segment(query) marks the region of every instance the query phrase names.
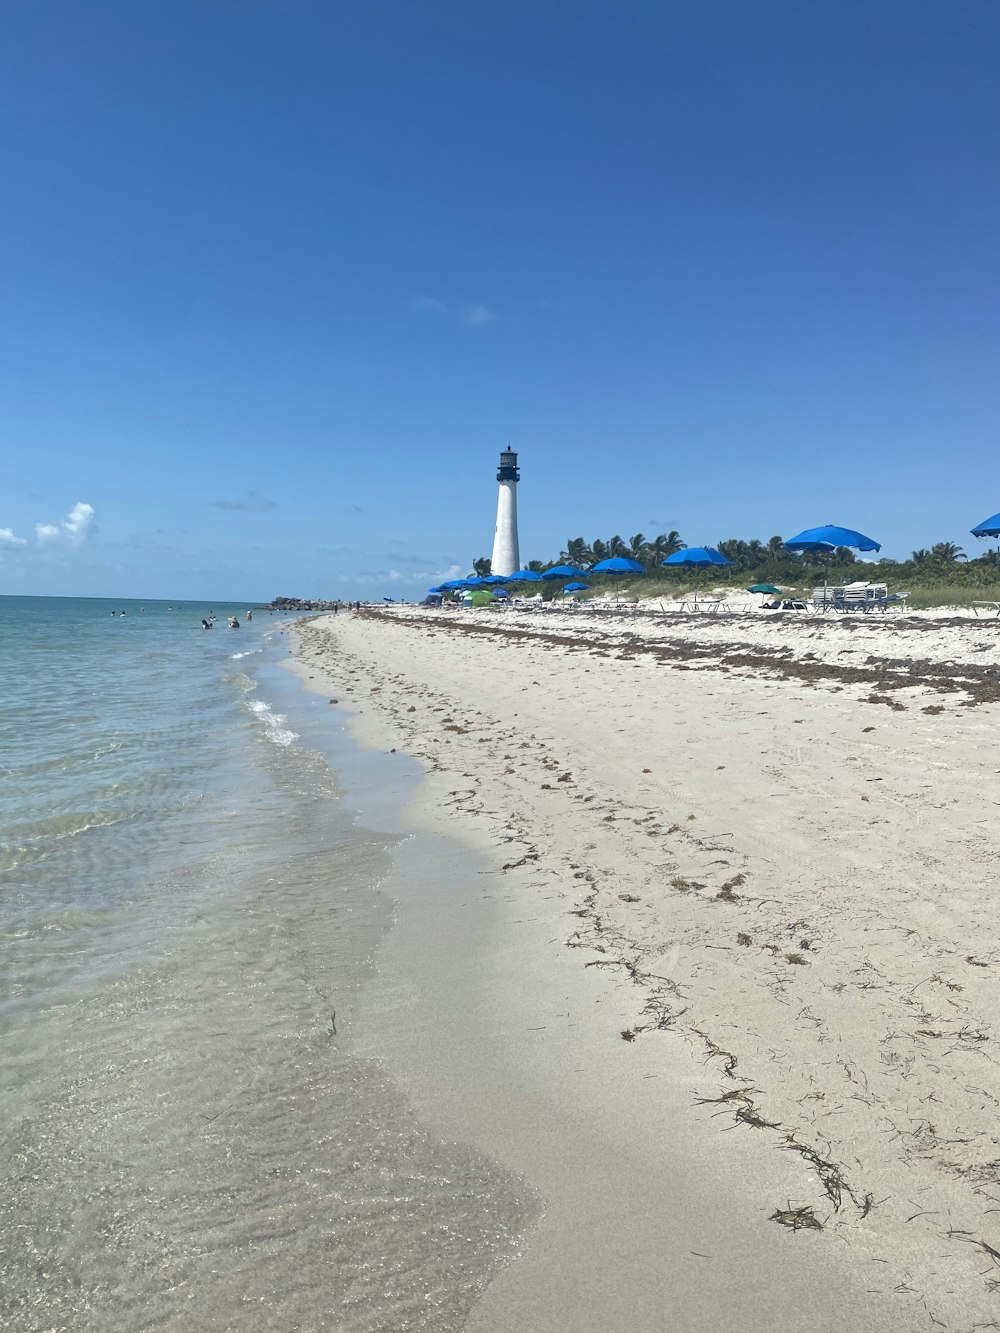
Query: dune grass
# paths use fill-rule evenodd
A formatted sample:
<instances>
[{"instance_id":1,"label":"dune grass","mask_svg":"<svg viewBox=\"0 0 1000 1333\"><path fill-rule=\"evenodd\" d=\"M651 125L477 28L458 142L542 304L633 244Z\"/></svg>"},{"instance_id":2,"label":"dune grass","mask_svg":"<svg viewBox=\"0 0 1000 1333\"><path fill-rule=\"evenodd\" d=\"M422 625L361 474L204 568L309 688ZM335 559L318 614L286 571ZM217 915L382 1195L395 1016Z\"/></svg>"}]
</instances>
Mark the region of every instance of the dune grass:
<instances>
[{"instance_id":1,"label":"dune grass","mask_svg":"<svg viewBox=\"0 0 1000 1333\"><path fill-rule=\"evenodd\" d=\"M914 609L930 609L944 607L968 608L973 600L1000 600L1000 583L993 586L977 586L950 584L932 584L925 587L911 587L908 605Z\"/></svg>"}]
</instances>

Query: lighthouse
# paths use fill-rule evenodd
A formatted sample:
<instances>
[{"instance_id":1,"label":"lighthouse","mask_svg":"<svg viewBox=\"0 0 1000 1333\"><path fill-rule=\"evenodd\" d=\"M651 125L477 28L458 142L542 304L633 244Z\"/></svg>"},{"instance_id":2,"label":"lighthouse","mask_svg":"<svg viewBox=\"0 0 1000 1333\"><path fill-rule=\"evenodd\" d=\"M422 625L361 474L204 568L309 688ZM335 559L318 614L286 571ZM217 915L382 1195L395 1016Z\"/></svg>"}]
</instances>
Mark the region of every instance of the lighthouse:
<instances>
[{"instance_id":1,"label":"lighthouse","mask_svg":"<svg viewBox=\"0 0 1000 1333\"><path fill-rule=\"evenodd\" d=\"M497 477L499 488L496 527L491 563L492 574L509 575L517 571L520 566L517 521L516 485L519 480L519 469L517 465L517 453L508 449L501 452Z\"/></svg>"}]
</instances>

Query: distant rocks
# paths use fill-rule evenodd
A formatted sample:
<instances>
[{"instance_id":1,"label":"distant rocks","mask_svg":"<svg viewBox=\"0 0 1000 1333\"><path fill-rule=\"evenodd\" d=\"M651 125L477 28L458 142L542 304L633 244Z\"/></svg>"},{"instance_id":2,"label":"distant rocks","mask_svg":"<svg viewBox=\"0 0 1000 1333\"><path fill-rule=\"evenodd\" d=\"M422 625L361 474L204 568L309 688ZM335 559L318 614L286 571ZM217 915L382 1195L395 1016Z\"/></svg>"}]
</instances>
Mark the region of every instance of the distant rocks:
<instances>
[{"instance_id":1,"label":"distant rocks","mask_svg":"<svg viewBox=\"0 0 1000 1333\"><path fill-rule=\"evenodd\" d=\"M335 600L319 600L280 596L273 599L264 609L284 611L325 611L334 610L342 604Z\"/></svg>"}]
</instances>

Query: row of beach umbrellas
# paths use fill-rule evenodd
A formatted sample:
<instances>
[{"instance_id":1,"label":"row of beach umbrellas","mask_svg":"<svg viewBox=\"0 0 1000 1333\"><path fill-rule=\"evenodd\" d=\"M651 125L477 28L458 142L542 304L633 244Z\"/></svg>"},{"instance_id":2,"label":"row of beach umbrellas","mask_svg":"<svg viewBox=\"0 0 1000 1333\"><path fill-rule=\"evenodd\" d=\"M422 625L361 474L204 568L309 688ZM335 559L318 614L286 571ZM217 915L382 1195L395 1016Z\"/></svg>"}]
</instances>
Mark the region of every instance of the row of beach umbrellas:
<instances>
[{"instance_id":1,"label":"row of beach umbrellas","mask_svg":"<svg viewBox=\"0 0 1000 1333\"><path fill-rule=\"evenodd\" d=\"M609 574L616 575L645 574L645 567L629 557L613 557L599 562L586 571L567 565L557 565L543 572L522 569L508 576L494 574L447 581L429 590L434 593L456 590L484 591L508 583L525 583L569 579L562 589L563 593L587 590L591 586L578 580L594 575ZM788 550L828 556L838 548L854 549L863 553L881 550L880 543L858 531L830 524L804 530L782 544ZM714 547L691 547L676 552L661 561L664 566L685 567L732 566L733 562ZM1000 537L1000 512L971 530L976 537ZM751 591L778 592L770 585L756 585Z\"/></svg>"},{"instance_id":2,"label":"row of beach umbrellas","mask_svg":"<svg viewBox=\"0 0 1000 1333\"><path fill-rule=\"evenodd\" d=\"M450 580L430 589L431 594L455 590L487 590L507 583L570 580L562 589L563 593L587 590L590 585L578 581L590 575L612 574L617 576L646 573L644 566L629 557L613 557L596 563L588 572L569 565L557 565L543 572L522 569L510 575L473 576L465 579ZM862 552L879 551L881 544L859 532L835 525L824 525L804 531L782 544L789 550L828 555L839 547L856 549ZM733 562L714 547L691 547L676 552L662 560L664 566L685 567L732 566ZM975 535L990 536L1000 535L1000 513L973 531Z\"/></svg>"}]
</instances>

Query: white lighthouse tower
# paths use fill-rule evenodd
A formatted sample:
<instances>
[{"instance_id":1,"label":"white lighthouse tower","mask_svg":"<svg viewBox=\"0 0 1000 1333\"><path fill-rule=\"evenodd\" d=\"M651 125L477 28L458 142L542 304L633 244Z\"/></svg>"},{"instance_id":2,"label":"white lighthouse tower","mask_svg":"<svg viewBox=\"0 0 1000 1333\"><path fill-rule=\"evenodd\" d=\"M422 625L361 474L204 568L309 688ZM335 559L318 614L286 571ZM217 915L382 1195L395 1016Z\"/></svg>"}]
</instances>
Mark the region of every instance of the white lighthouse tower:
<instances>
[{"instance_id":1,"label":"white lighthouse tower","mask_svg":"<svg viewBox=\"0 0 1000 1333\"><path fill-rule=\"evenodd\" d=\"M493 574L510 575L520 568L517 520L516 486L519 479L519 469L517 465L517 453L508 449L501 452L497 477L499 489L496 528L490 569Z\"/></svg>"}]
</instances>

